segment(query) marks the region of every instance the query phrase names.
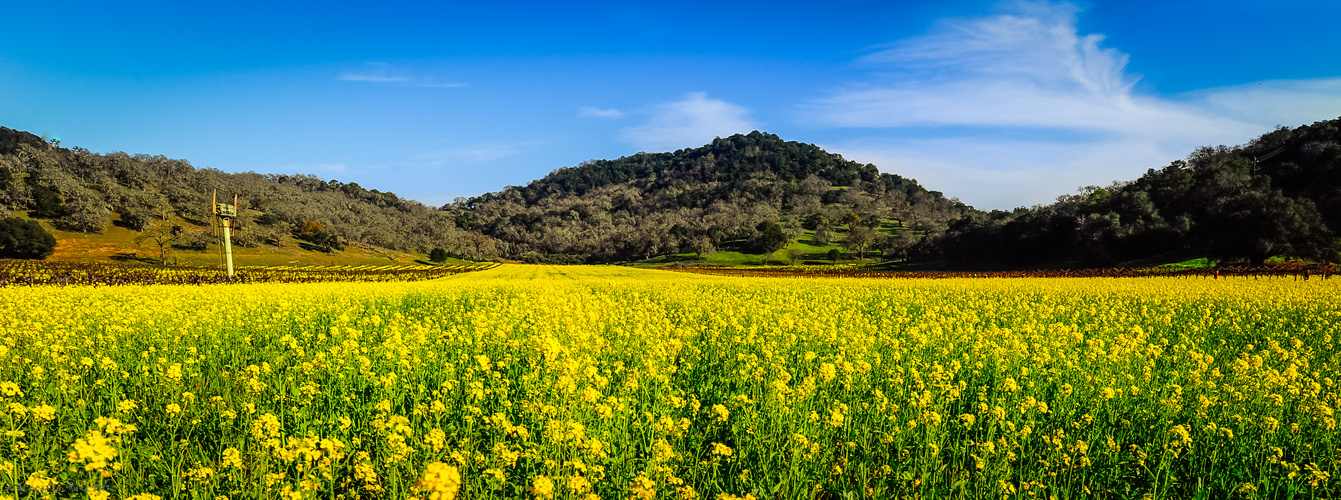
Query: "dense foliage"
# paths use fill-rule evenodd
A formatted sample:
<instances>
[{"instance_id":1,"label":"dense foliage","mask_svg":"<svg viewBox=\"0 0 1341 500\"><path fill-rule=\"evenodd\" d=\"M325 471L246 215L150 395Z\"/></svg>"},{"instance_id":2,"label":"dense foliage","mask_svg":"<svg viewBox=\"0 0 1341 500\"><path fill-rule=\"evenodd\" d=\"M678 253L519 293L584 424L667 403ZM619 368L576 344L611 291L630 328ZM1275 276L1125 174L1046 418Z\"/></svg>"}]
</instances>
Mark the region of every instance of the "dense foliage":
<instances>
[{"instance_id":1,"label":"dense foliage","mask_svg":"<svg viewBox=\"0 0 1341 500\"><path fill-rule=\"evenodd\" d=\"M186 161L147 155L130 155L119 152L98 155L80 148L67 149L45 142L31 134L0 127L0 214L10 210L29 210L32 217L47 219L59 230L99 233L112 223L114 213L120 217L117 223L141 232L158 220L186 226L184 239L203 233L207 235L213 192L217 190L223 198L240 192L234 244L242 246L277 245L298 240L317 250L338 250L348 243L407 251L425 251L441 246L456 255L480 259L496 257L498 253L489 238L459 230L448 213L388 193L365 189L355 183L322 180L312 175L263 175L252 172L232 174L213 169L197 169Z\"/></svg>"},{"instance_id":2,"label":"dense foliage","mask_svg":"<svg viewBox=\"0 0 1341 500\"><path fill-rule=\"evenodd\" d=\"M230 174L159 156L91 153L80 148L64 149L29 134L0 127L0 210L23 210L65 231L98 232L113 221L136 231L185 222L184 246L204 248L211 192L241 193L236 245L282 245L295 240L307 250L338 251L350 244L418 252L440 249L434 260L450 257L568 263L637 260L668 254L708 254L721 250L768 254L802 240L835 258L839 244L858 259L875 250L885 259L946 258L951 265L971 267L1099 266L1201 257L1259 265L1275 256L1337 261L1341 228L1341 125L1340 119L1290 129L1280 128L1239 147L1204 147L1162 169L1152 169L1135 181L1088 187L1046 206L983 213L909 180L804 144L759 132L716 139L704 147L586 162L558 170L531 183L433 208L359 185L301 175Z\"/></svg>"},{"instance_id":3,"label":"dense foliage","mask_svg":"<svg viewBox=\"0 0 1341 500\"><path fill-rule=\"evenodd\" d=\"M878 224L881 219L897 219L913 233L938 235L952 221L973 209L900 176L878 172L875 166L850 161L809 144L781 140L778 136L757 132L717 139L703 147L664 153L642 153L613 160L593 160L574 167L560 169L523 187L512 187L455 204L458 226L479 231L510 244L515 253L541 260L588 261L639 259L669 253L705 253L730 245L754 252L774 250L801 235L802 225L829 231L861 221Z\"/></svg>"},{"instance_id":4,"label":"dense foliage","mask_svg":"<svg viewBox=\"0 0 1341 500\"><path fill-rule=\"evenodd\" d=\"M1239 147L1203 147L1161 169L1152 169L1138 179L1101 188L1092 185L1077 195L1065 196L1048 206L975 214L955 222L938 247L954 262L962 264L1032 265L1073 260L1088 265L1104 265L1181 253L1230 260L1243 260L1257 266L1276 255L1336 262L1341 221L1341 118L1290 129L1282 127Z\"/></svg>"},{"instance_id":5,"label":"dense foliage","mask_svg":"<svg viewBox=\"0 0 1341 500\"><path fill-rule=\"evenodd\" d=\"M35 259L44 259L53 253L56 243L55 238L35 221L17 218L0 219L0 258Z\"/></svg>"}]
</instances>

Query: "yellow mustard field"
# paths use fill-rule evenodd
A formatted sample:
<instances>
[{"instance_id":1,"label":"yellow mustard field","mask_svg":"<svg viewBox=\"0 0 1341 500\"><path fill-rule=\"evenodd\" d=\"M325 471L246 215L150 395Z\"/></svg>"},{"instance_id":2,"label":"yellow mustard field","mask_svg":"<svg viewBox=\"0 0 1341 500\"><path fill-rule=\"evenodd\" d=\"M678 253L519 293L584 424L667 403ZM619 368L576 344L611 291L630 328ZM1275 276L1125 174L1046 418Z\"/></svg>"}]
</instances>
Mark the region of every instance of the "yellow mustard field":
<instances>
[{"instance_id":1,"label":"yellow mustard field","mask_svg":"<svg viewBox=\"0 0 1341 500\"><path fill-rule=\"evenodd\" d=\"M1341 280L1124 278L891 280L730 278L599 267L504 266L429 282L0 288L0 498L154 499L501 498L587 499L960 498L1329 498L1341 495L1334 479L1341 461L1336 422Z\"/></svg>"}]
</instances>

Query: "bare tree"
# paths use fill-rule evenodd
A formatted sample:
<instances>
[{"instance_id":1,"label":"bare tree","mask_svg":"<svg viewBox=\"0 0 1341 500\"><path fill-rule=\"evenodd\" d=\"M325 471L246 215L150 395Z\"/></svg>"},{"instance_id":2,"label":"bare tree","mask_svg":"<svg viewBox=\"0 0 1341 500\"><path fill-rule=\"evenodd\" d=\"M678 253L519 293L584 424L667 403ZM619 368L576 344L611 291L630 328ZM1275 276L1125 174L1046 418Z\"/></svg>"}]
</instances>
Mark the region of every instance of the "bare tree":
<instances>
[{"instance_id":1,"label":"bare tree","mask_svg":"<svg viewBox=\"0 0 1341 500\"><path fill-rule=\"evenodd\" d=\"M864 253L868 246L874 242L874 233L869 227L862 225L853 225L849 231L844 242L844 246L850 250L858 252L859 259L865 260Z\"/></svg>"},{"instance_id":2,"label":"bare tree","mask_svg":"<svg viewBox=\"0 0 1341 500\"><path fill-rule=\"evenodd\" d=\"M805 254L805 250L793 248L788 250L787 255L791 265L794 266L798 263Z\"/></svg>"},{"instance_id":3,"label":"bare tree","mask_svg":"<svg viewBox=\"0 0 1341 500\"><path fill-rule=\"evenodd\" d=\"M690 249L695 252L696 256L701 258L705 254L710 254L716 251L716 249L710 237L706 235L698 235L691 238L689 242Z\"/></svg>"},{"instance_id":4,"label":"bare tree","mask_svg":"<svg viewBox=\"0 0 1341 500\"><path fill-rule=\"evenodd\" d=\"M899 255L905 262L908 258L909 250L913 248L916 244L920 242L920 237L911 230L904 228L900 228L895 234L883 240L882 249L885 253L887 258L894 255Z\"/></svg>"},{"instance_id":5,"label":"bare tree","mask_svg":"<svg viewBox=\"0 0 1341 500\"><path fill-rule=\"evenodd\" d=\"M827 223L826 223L818 226L816 229L812 239L815 245L826 245L830 243L834 234Z\"/></svg>"},{"instance_id":6,"label":"bare tree","mask_svg":"<svg viewBox=\"0 0 1341 500\"><path fill-rule=\"evenodd\" d=\"M147 240L155 243L160 249L160 265L166 266L166 249L172 242L177 241L182 233L163 221L158 221L149 226L146 230L134 238L134 242L138 245Z\"/></svg>"}]
</instances>

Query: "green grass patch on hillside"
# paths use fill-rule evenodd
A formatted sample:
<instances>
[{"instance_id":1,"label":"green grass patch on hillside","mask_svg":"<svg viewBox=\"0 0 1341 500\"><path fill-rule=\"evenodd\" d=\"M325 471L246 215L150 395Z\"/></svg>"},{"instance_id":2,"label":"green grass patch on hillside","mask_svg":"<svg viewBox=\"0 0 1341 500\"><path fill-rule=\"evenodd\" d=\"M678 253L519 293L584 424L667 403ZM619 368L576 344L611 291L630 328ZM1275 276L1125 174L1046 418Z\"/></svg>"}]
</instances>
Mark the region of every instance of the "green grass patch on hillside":
<instances>
[{"instance_id":1,"label":"green grass patch on hillside","mask_svg":"<svg viewBox=\"0 0 1341 500\"><path fill-rule=\"evenodd\" d=\"M1164 264L1159 266L1160 268L1177 269L1194 269L1214 267L1215 263L1213 260L1206 258L1195 258L1177 262Z\"/></svg>"}]
</instances>

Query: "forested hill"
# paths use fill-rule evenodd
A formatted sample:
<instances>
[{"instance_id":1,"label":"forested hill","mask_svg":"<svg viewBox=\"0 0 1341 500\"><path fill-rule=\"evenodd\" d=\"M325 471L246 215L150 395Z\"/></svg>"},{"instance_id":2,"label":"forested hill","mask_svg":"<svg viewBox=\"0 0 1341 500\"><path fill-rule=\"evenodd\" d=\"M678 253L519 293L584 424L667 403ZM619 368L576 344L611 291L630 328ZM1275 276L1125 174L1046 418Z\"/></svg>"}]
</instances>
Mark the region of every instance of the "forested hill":
<instances>
[{"instance_id":1,"label":"forested hill","mask_svg":"<svg viewBox=\"0 0 1341 500\"><path fill-rule=\"evenodd\" d=\"M209 226L211 193L240 193L235 244L247 247L300 247L330 252L351 245L425 253L436 247L466 259L517 259L564 262L602 262L639 259L668 253L711 252L721 248L752 252L800 238L805 229L835 236L851 227L896 223L921 235L936 235L972 209L896 175L879 173L874 166L852 162L808 144L790 142L759 132L719 139L704 147L667 153L644 153L614 160L596 160L554 172L527 185L436 208L373 189L308 175L234 174L208 168L198 169L185 160L117 152L99 155L78 147L66 148L28 133L0 127L0 216L16 211L68 232L101 234L113 224L140 232L166 228L182 233L175 245L183 250L203 250L211 240Z\"/></svg>"},{"instance_id":2,"label":"forested hill","mask_svg":"<svg viewBox=\"0 0 1341 500\"><path fill-rule=\"evenodd\" d=\"M210 193L240 193L237 244L333 252L350 245L424 253L436 248L463 259L513 259L569 263L626 261L675 254L682 260L726 250L756 256L754 262L766 261L784 247L804 260L861 259L874 249L883 257L944 258L952 265L983 267L1106 265L1200 257L1260 263L1277 256L1337 261L1341 231L1341 118L1291 129L1281 127L1238 147L1207 147L1132 181L1091 187L1046 206L985 213L903 178L802 143L759 132L716 139L703 147L593 161L558 170L533 182L439 207L428 207L392 194L310 175L231 174L160 156L94 153L0 126L0 216L17 212L64 231L100 234L113 224L138 232L170 229L182 235L176 246L203 252L210 240Z\"/></svg>"},{"instance_id":3,"label":"forested hill","mask_svg":"<svg viewBox=\"0 0 1341 500\"><path fill-rule=\"evenodd\" d=\"M511 187L457 204L459 225L507 242L512 249L530 258L573 262L639 259L667 253L703 253L725 248L747 251L769 250L768 236L779 232L793 241L809 230L868 225L874 228L889 220L921 234L941 234L951 221L973 211L971 207L919 186L914 180L878 171L874 165L853 162L809 144L785 141L776 136L758 131L714 140L710 145L668 153L644 153L612 160L595 160L554 172L523 187Z\"/></svg>"},{"instance_id":4,"label":"forested hill","mask_svg":"<svg viewBox=\"0 0 1341 500\"><path fill-rule=\"evenodd\" d=\"M490 238L456 228L451 215L390 193L308 175L263 175L252 172L232 174L209 168L195 169L188 161L148 155L130 155L120 152L99 155L77 147L67 149L29 133L0 127L0 218L13 211L23 211L33 218L48 220L53 228L78 233L103 233L112 223L137 231L148 231L164 225L181 234L175 244L185 250L203 250L213 239L209 226L212 193L217 190L225 198L240 193L235 244L245 247L291 247L295 245L329 252L353 245L421 253L438 246L460 256L481 259L499 257Z\"/></svg>"},{"instance_id":5,"label":"forested hill","mask_svg":"<svg viewBox=\"0 0 1341 500\"><path fill-rule=\"evenodd\" d=\"M740 134L718 139L702 147L663 153L643 153L614 160L591 160L579 166L560 169L524 187L518 188L526 199L533 202L542 197L552 196L583 195L592 190L609 185L636 182L658 190L669 188L676 184L700 186L712 183L720 197L730 196L733 192L746 190L745 181L766 177L786 182L802 181L812 175L838 186L851 186L855 182L880 182L885 190L896 189L908 194L927 191L913 181L891 174L880 174L874 165L857 163L827 152L812 144L784 141L775 135L755 131L747 135Z\"/></svg>"},{"instance_id":6,"label":"forested hill","mask_svg":"<svg viewBox=\"0 0 1341 500\"><path fill-rule=\"evenodd\" d=\"M1338 257L1338 237L1341 233L1341 118L1290 129L1281 127L1238 147L1203 147L1161 169L1152 169L1134 181L1118 183L1102 188L1093 185L1078 195L1064 196L1049 206L972 215L956 222L935 247L955 264L1014 266L1069 262L1085 265L1103 265L1181 255L1245 261L1256 265L1276 256L1336 261Z\"/></svg>"}]
</instances>

